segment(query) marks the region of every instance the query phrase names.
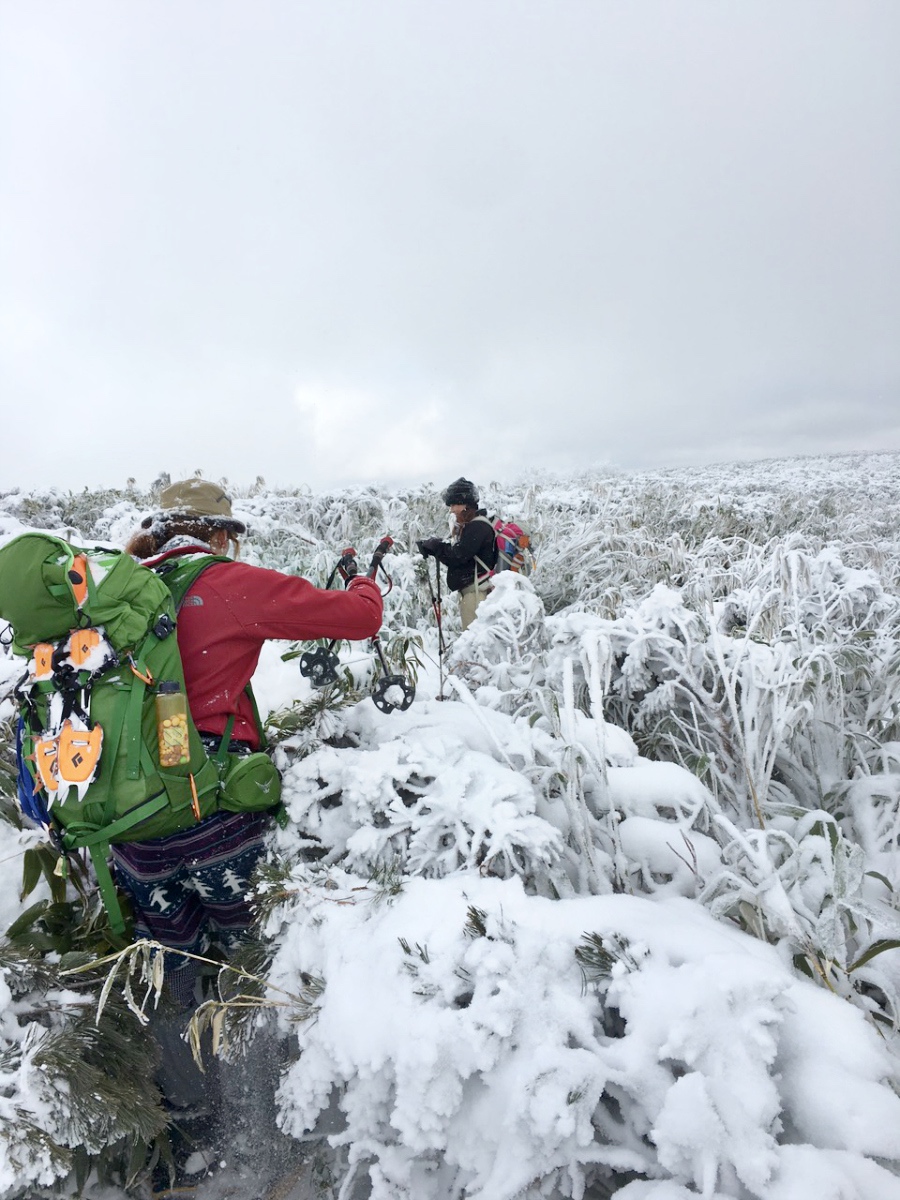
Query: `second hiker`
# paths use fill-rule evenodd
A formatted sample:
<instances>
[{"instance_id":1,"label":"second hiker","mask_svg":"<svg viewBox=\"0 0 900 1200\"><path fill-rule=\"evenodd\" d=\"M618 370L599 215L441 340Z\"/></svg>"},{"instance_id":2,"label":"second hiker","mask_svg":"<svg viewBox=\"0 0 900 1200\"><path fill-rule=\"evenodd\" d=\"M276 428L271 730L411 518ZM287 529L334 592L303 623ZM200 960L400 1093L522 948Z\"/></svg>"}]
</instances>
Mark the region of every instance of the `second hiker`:
<instances>
[{"instance_id":1,"label":"second hiker","mask_svg":"<svg viewBox=\"0 0 900 1200\"><path fill-rule=\"evenodd\" d=\"M417 544L420 552L424 557L432 556L447 567L447 587L458 594L462 629L466 630L475 618L477 607L492 588L491 576L497 561L495 530L484 509L479 508L479 495L474 483L460 476L442 492L442 500L448 506L453 519L453 528L449 542L436 537L420 540Z\"/></svg>"}]
</instances>

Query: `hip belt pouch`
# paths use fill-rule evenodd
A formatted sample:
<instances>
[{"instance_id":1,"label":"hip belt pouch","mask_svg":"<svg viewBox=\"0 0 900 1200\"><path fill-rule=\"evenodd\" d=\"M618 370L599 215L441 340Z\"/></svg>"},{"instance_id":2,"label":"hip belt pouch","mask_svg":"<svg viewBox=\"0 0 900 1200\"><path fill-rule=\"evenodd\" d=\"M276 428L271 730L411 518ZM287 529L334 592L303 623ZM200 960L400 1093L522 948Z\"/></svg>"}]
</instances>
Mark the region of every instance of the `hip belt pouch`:
<instances>
[{"instance_id":1,"label":"hip belt pouch","mask_svg":"<svg viewBox=\"0 0 900 1200\"><path fill-rule=\"evenodd\" d=\"M269 756L263 752L255 752L248 755L228 755L223 768L219 808L233 812L262 811L275 807L281 800L281 779L278 771Z\"/></svg>"}]
</instances>

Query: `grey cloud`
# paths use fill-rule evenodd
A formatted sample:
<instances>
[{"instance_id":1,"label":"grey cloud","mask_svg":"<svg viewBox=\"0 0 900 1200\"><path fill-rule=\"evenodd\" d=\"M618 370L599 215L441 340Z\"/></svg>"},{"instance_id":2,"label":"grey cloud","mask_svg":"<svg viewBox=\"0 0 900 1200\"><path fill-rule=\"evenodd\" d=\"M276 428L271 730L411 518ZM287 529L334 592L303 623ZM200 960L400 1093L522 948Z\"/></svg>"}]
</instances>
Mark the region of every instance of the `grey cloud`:
<instances>
[{"instance_id":1,"label":"grey cloud","mask_svg":"<svg viewBox=\"0 0 900 1200\"><path fill-rule=\"evenodd\" d=\"M607 458L626 466L738 457L899 444L890 411L900 393L900 144L898 138L900 10L888 2L809 0L736 6L713 3L505 2L423 6L410 0L300 7L283 0L132 4L90 0L0 9L0 388L7 405L62 421L70 411L97 413L96 454L89 464L51 461L61 485L154 474L166 463L165 442L147 432L175 410L186 459L236 477L307 478L317 486L386 474L413 479L440 475L441 462L473 460L472 472L511 472L524 462L564 470ZM344 396L353 417L351 463L327 461L297 395ZM115 454L130 420L131 462L117 472ZM26 463L9 465L13 482L28 483Z\"/></svg>"}]
</instances>

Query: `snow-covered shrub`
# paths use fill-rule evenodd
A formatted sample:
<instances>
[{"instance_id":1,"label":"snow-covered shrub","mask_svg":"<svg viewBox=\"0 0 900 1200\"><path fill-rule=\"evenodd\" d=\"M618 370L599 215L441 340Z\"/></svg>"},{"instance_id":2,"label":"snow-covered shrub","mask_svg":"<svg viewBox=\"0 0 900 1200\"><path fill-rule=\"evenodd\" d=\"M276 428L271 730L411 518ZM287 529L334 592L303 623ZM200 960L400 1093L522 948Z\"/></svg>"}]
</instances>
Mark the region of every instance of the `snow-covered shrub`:
<instances>
[{"instance_id":1,"label":"snow-covered shrub","mask_svg":"<svg viewBox=\"0 0 900 1200\"><path fill-rule=\"evenodd\" d=\"M478 607L478 620L456 639L447 658L447 669L478 691L478 702L510 714L519 712L530 703L534 687L544 679L544 658L547 648L544 606L529 580L513 572L502 572L495 579L494 588Z\"/></svg>"},{"instance_id":2,"label":"snow-covered shrub","mask_svg":"<svg viewBox=\"0 0 900 1200\"><path fill-rule=\"evenodd\" d=\"M72 1179L85 1180L91 1166L120 1182L143 1165L148 1146L164 1129L167 1120L152 1080L157 1052L120 997L114 994L98 1021L95 1008L104 976L66 976L66 968L90 960L106 946L98 929L102 925L95 900L66 899L67 885L55 876L52 892L38 872L27 884L29 908L22 914L20 886L23 861L27 880L42 838L36 830L18 829L1 822L6 869L0 877L0 928L9 935L0 937L0 1197L32 1196L37 1186L46 1187Z\"/></svg>"},{"instance_id":3,"label":"snow-covered shrub","mask_svg":"<svg viewBox=\"0 0 900 1200\"><path fill-rule=\"evenodd\" d=\"M285 769L283 779L283 799L292 824L280 835L283 849L329 864L336 863L364 878L387 870L436 878L468 867L505 878L518 873L534 888L546 893L560 887L562 840L558 829L536 814L537 796L527 776L514 768L534 759L533 739L528 728L518 729L500 714L473 712L463 706L425 702L404 713L380 714L370 701L346 713L331 738ZM291 760L291 740L282 746L283 762Z\"/></svg>"},{"instance_id":4,"label":"snow-covered shrub","mask_svg":"<svg viewBox=\"0 0 900 1200\"><path fill-rule=\"evenodd\" d=\"M868 456L566 480L539 474L514 486L480 482L488 510L521 517L538 535L538 570L527 580L504 575L467 634L458 636L457 604L445 594L444 629L451 642L441 681L426 564L415 553L415 540L447 528L437 488L352 488L326 495L230 485L237 514L249 524L245 558L325 582L344 546L355 544L363 566L383 533L395 538L383 641L397 666L414 635L419 695L409 712L384 715L352 692L312 695L281 647L266 647L258 679L292 820L276 837L259 897L273 937L274 983L306 999L282 1032L301 1052L280 1087L281 1125L294 1136L343 1114L344 1130L319 1148L328 1199L361 1195L451 1198L710 1200L900 1199L896 1142L897 1030L900 996L897 830L900 769L899 455ZM35 1088L33 1045L78 1018L59 975L11 996L2 1025L9 1113L35 1112L62 1173L74 1164L69 1132L97 1151L135 1133L79 1111L74 1125ZM0 539L33 526L121 543L168 480L162 476L146 492L0 495ZM0 640L0 790L10 791L11 704L2 694L17 673ZM13 1123L6 1156L19 1155L24 1196L54 1167L38 1144L16 1143ZM377 671L371 648L344 645L340 659L363 694ZM0 894L7 923L22 910L12 874ZM39 1008L42 990L66 1001L50 1020ZM113 1040L103 1050L110 1063L124 1061Z\"/></svg>"},{"instance_id":5,"label":"snow-covered shrub","mask_svg":"<svg viewBox=\"0 0 900 1200\"><path fill-rule=\"evenodd\" d=\"M296 1137L313 1128L335 1095L345 1124L331 1142L348 1150L351 1174L369 1174L372 1200L444 1200L448 1197L520 1198L628 1195L629 1180L669 1180L695 1194L768 1198L786 1177L793 1181L792 1200L819 1200L814 1183L798 1179L793 1164L800 1149L845 1155L850 1170L883 1182L885 1198L900 1193L887 1168L900 1162L900 1104L879 1037L857 1010L794 975L770 948L713 920L687 901L614 896L551 901L526 895L518 880L488 880L471 871L440 880L410 880L388 904L377 904L352 876L298 872L295 891L279 911L281 944L272 979L285 985L299 971L323 981L314 1019L293 1027L301 1052L280 1085L281 1124Z\"/></svg>"},{"instance_id":6,"label":"snow-covered shrub","mask_svg":"<svg viewBox=\"0 0 900 1200\"><path fill-rule=\"evenodd\" d=\"M732 594L727 603L697 611L686 601L686 590L659 585L639 604L614 621L575 611L549 618L548 680L554 682L566 660L574 663L584 697L590 695L584 651L591 638L608 641L614 661L605 710L632 731L647 754L672 759L697 772L712 788L717 801L699 829L719 841L727 866L716 871L714 854L707 854L703 899L765 940L781 941L804 969L841 974L828 983L895 1021L900 1007L897 973L866 957L893 941L898 931L892 896L897 885L893 777L868 775L881 756L881 738L894 736L900 699L900 676L887 664L895 664L897 605L870 571L850 570L832 549L812 556L776 546L755 587ZM865 876L862 844L871 851L870 868L883 876L885 888Z\"/></svg>"},{"instance_id":7,"label":"snow-covered shrub","mask_svg":"<svg viewBox=\"0 0 900 1200\"><path fill-rule=\"evenodd\" d=\"M100 1022L95 1022L96 991L77 992L60 985L58 971L0 941L0 1155L0 1196L28 1196L35 1185L46 1186L78 1174L86 1175L90 1156L111 1167L117 1157L119 1181L123 1183L132 1150L140 1150L135 1168L141 1168L149 1145L165 1128L166 1117L152 1081L156 1052L148 1036L142 1036L125 1004L115 996Z\"/></svg>"}]
</instances>

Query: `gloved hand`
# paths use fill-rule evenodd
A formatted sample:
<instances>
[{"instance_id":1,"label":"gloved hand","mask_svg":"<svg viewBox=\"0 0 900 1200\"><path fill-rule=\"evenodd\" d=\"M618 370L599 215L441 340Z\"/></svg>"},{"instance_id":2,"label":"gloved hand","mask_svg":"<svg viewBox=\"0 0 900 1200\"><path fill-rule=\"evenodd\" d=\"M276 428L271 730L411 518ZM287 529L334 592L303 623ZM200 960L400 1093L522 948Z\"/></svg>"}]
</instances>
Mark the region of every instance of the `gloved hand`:
<instances>
[{"instance_id":1,"label":"gloved hand","mask_svg":"<svg viewBox=\"0 0 900 1200\"><path fill-rule=\"evenodd\" d=\"M426 558L431 555L436 555L437 550L441 544L441 539L436 537L417 541L417 546L422 556Z\"/></svg>"}]
</instances>

